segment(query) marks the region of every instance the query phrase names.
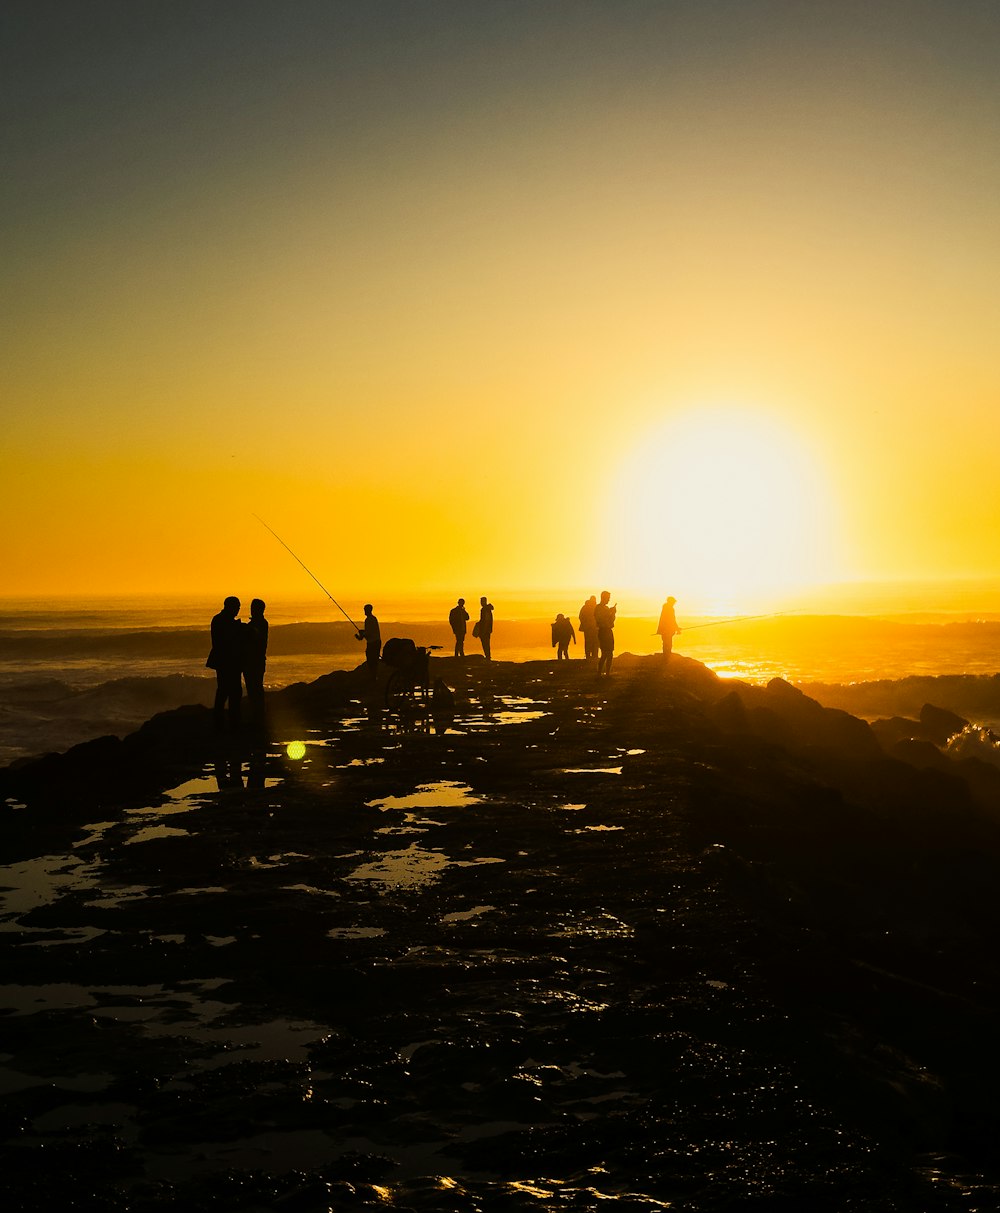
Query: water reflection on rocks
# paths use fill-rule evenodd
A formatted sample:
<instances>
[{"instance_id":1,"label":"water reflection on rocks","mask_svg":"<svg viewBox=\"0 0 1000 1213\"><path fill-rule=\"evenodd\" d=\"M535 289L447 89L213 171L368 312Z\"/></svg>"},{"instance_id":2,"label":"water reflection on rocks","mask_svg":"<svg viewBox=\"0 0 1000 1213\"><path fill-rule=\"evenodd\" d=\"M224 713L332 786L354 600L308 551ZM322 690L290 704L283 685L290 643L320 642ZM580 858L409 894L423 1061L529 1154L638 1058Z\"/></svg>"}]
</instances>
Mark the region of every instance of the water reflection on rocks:
<instances>
[{"instance_id":1,"label":"water reflection on rocks","mask_svg":"<svg viewBox=\"0 0 1000 1213\"><path fill-rule=\"evenodd\" d=\"M543 678L535 668L471 663L456 681L455 717L443 731L403 728L360 708L348 676L274 700L268 744L201 749L197 768L174 754L158 787L135 778L42 794L18 785L0 902L3 1127L6 1207L254 1210L392 1207L438 1210L496 1208L734 1209L988 1209L999 1191L989 1175L990 1099L978 1096L971 1058L992 1035L996 972L981 957L993 923L963 913L936 865L941 841L924 815L927 846L871 823L860 807L869 786L840 754L841 784L813 748L783 749L773 715L748 719L679 657L665 681L657 664L622 660L598 691L580 661ZM883 823L902 773L878 766ZM979 823L977 856L993 853L989 824Z\"/></svg>"}]
</instances>

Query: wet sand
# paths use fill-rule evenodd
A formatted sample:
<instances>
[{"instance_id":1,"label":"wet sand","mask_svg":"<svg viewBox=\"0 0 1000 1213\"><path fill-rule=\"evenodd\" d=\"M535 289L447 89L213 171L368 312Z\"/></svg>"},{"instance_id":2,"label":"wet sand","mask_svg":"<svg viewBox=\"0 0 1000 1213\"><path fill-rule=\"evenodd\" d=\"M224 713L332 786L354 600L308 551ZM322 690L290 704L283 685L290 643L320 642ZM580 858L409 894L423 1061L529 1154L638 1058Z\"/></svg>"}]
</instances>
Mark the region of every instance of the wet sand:
<instances>
[{"instance_id":1,"label":"wet sand","mask_svg":"<svg viewBox=\"0 0 1000 1213\"><path fill-rule=\"evenodd\" d=\"M862 721L811 702L783 683L763 690L721 682L696 661L622 657L608 680L579 662L434 662L455 697L452 712L383 712L359 670L270 695L268 736L215 739L204 707L163 714L125 742L110 739L0 772L5 860L2 945L4 1207L10 1209L599 1209L611 1198L630 1209L961 1210L1000 1208L994 1157L998 981L996 880L1000 864L1000 771L954 762L930 742L912 740L904 762Z\"/></svg>"}]
</instances>

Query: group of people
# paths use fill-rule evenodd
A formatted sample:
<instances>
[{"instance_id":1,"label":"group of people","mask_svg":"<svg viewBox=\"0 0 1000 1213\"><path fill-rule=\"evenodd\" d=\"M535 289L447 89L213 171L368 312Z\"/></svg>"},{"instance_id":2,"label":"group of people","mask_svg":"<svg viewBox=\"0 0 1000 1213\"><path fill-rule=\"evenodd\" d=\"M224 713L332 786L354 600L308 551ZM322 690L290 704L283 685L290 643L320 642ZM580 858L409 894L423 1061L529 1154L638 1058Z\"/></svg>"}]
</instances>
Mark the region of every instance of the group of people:
<instances>
[{"instance_id":1,"label":"group of people","mask_svg":"<svg viewBox=\"0 0 1000 1213\"><path fill-rule=\"evenodd\" d=\"M593 595L585 601L579 612L580 630L584 638L585 659L590 660L597 659L597 675L610 675L614 650L614 631L618 604L610 605L610 592L606 590L601 592L600 601Z\"/></svg>"},{"instance_id":2,"label":"group of people","mask_svg":"<svg viewBox=\"0 0 1000 1213\"><path fill-rule=\"evenodd\" d=\"M255 722L263 722L264 684L269 624L264 614L267 605L259 598L252 599L248 622L239 620L240 598L229 596L211 622L211 649L206 665L217 673L217 687L214 704L214 716L217 729L224 727L227 707L231 726L240 725L243 683ZM603 591L599 599L591 595L579 610L579 623L584 642L584 654L587 661L596 660L598 675L610 675L614 651L617 604L610 604L610 591ZM356 638L366 645L366 670L373 681L376 676L382 648L380 626L372 604L364 604L364 622L356 631ZM676 599L669 596L663 604L657 627L665 660L671 655L673 636L679 632L674 610ZM465 658L465 643L470 615L461 597L449 613L448 621L455 638L454 657ZM557 648L557 660L568 660L570 643L576 643L576 631L571 620L560 612L552 625L552 645ZM473 627L473 636L480 640L485 658L490 661L494 608L485 595L480 600L480 617Z\"/></svg>"},{"instance_id":3,"label":"group of people","mask_svg":"<svg viewBox=\"0 0 1000 1213\"><path fill-rule=\"evenodd\" d=\"M610 605L610 591L602 591L599 602L596 596L589 597L579 610L580 630L584 639L584 654L587 661L596 659L598 676L610 674L615 646L614 628L616 622L617 604ZM663 658L669 661L673 638L679 631L674 610L676 599L668 596L662 607L656 631L661 637ZM571 621L562 614L558 614L552 626L552 644L557 647L557 659L568 659L568 647L570 642L576 643L576 634Z\"/></svg>"},{"instance_id":4,"label":"group of people","mask_svg":"<svg viewBox=\"0 0 1000 1213\"><path fill-rule=\"evenodd\" d=\"M240 725L243 682L255 723L263 724L264 682L269 625L265 615L266 603L257 597L251 601L249 620L245 623L239 619L241 603L238 597L230 596L225 599L222 609L211 620L211 647L206 666L216 672L217 686L214 704L215 727L221 731L225 723L227 707L230 725L235 728Z\"/></svg>"},{"instance_id":5,"label":"group of people","mask_svg":"<svg viewBox=\"0 0 1000 1213\"><path fill-rule=\"evenodd\" d=\"M487 660L491 660L491 640L493 629L493 616L494 608L485 595L480 598L480 613L478 621L473 625L473 637L479 639L482 646L484 656ZM449 614L449 624L455 638L454 657L465 657L465 639L470 616L465 606L466 599L459 598Z\"/></svg>"}]
</instances>

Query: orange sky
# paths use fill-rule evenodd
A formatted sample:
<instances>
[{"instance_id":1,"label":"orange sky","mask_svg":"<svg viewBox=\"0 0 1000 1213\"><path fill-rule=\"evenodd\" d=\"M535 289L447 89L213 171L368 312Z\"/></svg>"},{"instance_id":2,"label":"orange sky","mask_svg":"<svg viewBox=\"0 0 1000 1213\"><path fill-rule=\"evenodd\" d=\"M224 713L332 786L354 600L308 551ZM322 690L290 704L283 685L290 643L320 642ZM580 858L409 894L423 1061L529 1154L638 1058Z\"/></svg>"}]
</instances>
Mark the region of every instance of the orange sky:
<instances>
[{"instance_id":1,"label":"orange sky","mask_svg":"<svg viewBox=\"0 0 1000 1213\"><path fill-rule=\"evenodd\" d=\"M1000 310L999 12L993 4L561 3L174 4L161 8L99 2L11 5L4 17L3 105L11 149L1 195L5 236L0 560L5 594L302 592L304 574L251 515L260 513L335 592L615 584L738 606L751 594L846 578L999 576Z\"/></svg>"}]
</instances>

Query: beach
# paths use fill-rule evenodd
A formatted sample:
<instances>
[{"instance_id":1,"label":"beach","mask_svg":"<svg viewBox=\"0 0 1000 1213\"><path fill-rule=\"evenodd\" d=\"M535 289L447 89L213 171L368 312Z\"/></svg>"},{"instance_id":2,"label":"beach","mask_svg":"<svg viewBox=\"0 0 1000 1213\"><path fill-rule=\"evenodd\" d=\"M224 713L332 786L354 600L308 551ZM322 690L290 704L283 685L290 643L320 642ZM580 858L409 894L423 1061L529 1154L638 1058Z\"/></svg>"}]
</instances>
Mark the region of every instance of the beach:
<instances>
[{"instance_id":1,"label":"beach","mask_svg":"<svg viewBox=\"0 0 1000 1213\"><path fill-rule=\"evenodd\" d=\"M4 1207L20 1209L600 1208L609 1198L633 1209L995 1209L995 1025L1000 1002L994 889L1000 852L1000 768L953 748L968 723L941 708L875 726L778 681L762 686L721 678L696 660L626 656L601 680L582 662L435 661L448 696L388 713L360 670L337 671L268 695L268 733L215 738L208 709L196 704L159 715L136 732L2 770L4 870Z\"/></svg>"}]
</instances>

